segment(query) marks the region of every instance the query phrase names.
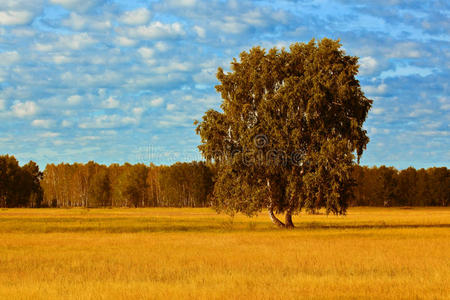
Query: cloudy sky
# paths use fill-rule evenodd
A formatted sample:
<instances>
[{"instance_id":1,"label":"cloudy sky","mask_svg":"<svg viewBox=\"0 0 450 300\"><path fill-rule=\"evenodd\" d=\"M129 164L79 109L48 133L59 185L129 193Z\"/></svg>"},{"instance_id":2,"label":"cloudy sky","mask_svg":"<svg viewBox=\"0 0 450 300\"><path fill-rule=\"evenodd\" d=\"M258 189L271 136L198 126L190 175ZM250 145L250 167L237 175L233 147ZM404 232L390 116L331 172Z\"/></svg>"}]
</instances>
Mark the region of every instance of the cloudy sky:
<instances>
[{"instance_id":1,"label":"cloudy sky","mask_svg":"<svg viewBox=\"0 0 450 300\"><path fill-rule=\"evenodd\" d=\"M313 38L339 38L348 54L360 57L360 82L367 96L375 101L365 125L371 140L361 162L366 165L392 165L398 168L440 166L450 166L450 98L449 94L450 44L449 1L402 0L356 1L296 1L170 0L164 1L86 0L0 0L0 153L13 154L23 163L34 159L44 168L46 163L95 161L108 164L114 162L171 163L178 160L187 161L200 159L196 146L200 142L194 131L193 120L200 118L207 109L220 107L220 97L215 91L217 66L227 69L232 58L257 44L266 48L287 46L293 42L306 42Z\"/></svg>"}]
</instances>

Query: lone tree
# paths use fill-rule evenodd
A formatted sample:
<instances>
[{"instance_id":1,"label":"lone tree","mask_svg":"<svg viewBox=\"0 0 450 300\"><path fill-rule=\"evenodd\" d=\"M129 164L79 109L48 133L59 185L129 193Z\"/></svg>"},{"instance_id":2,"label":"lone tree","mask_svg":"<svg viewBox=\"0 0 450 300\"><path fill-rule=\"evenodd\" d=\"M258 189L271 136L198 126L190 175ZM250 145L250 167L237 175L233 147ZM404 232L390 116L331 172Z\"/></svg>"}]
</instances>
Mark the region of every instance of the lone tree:
<instances>
[{"instance_id":1,"label":"lone tree","mask_svg":"<svg viewBox=\"0 0 450 300\"><path fill-rule=\"evenodd\" d=\"M280 227L293 228L292 215L304 208L312 212L325 206L328 213L345 214L352 184L351 173L355 158L359 159L369 140L367 133L362 127L373 101L365 97L356 78L358 70L358 58L346 55L339 41L325 39L317 42L313 39L308 43L297 43L290 45L289 50L273 48L267 52L258 46L240 54L240 61L233 59L230 73L218 68L217 77L220 82L215 88L223 96L222 111L208 110L200 122L196 122L196 131L201 137L200 151L207 160L216 163L217 175L212 197L217 209L232 214L238 212L253 215L266 207L273 223ZM275 213L285 213L285 223L278 219Z\"/></svg>"}]
</instances>

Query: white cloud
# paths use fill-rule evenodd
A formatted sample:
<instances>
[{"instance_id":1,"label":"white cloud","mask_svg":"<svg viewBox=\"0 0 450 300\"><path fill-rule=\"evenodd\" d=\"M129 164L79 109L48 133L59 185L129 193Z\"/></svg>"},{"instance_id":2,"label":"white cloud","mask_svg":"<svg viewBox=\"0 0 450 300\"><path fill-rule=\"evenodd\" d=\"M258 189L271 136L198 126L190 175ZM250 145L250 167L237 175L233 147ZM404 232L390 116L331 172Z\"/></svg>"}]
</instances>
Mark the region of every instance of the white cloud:
<instances>
[{"instance_id":1,"label":"white cloud","mask_svg":"<svg viewBox=\"0 0 450 300\"><path fill-rule=\"evenodd\" d=\"M155 65L157 61L154 57L156 51L153 49L146 47L142 47L138 49L138 53L140 54L143 59L144 62L149 65Z\"/></svg>"},{"instance_id":2,"label":"white cloud","mask_svg":"<svg viewBox=\"0 0 450 300\"><path fill-rule=\"evenodd\" d=\"M206 33L205 29L199 26L195 25L193 28L197 35L201 38L205 38L206 34Z\"/></svg>"},{"instance_id":3,"label":"white cloud","mask_svg":"<svg viewBox=\"0 0 450 300\"><path fill-rule=\"evenodd\" d=\"M9 74L6 69L7 68L0 68L0 83L5 81L7 78Z\"/></svg>"},{"instance_id":4,"label":"white cloud","mask_svg":"<svg viewBox=\"0 0 450 300\"><path fill-rule=\"evenodd\" d=\"M0 111L4 110L6 105L5 106L6 101L4 99L0 99Z\"/></svg>"},{"instance_id":5,"label":"white cloud","mask_svg":"<svg viewBox=\"0 0 450 300\"><path fill-rule=\"evenodd\" d=\"M376 59L370 56L366 56L359 59L360 69L360 75L368 75L373 74L376 70L378 66L378 63Z\"/></svg>"},{"instance_id":6,"label":"white cloud","mask_svg":"<svg viewBox=\"0 0 450 300\"><path fill-rule=\"evenodd\" d=\"M117 135L117 131L115 130L102 130L99 132L103 135Z\"/></svg>"},{"instance_id":7,"label":"white cloud","mask_svg":"<svg viewBox=\"0 0 450 300\"><path fill-rule=\"evenodd\" d=\"M81 50L92 44L98 42L87 33L81 33L70 35L59 36L58 40L50 44L50 43L46 44L42 43L36 43L35 46L38 51L44 52L48 52L56 50Z\"/></svg>"},{"instance_id":8,"label":"white cloud","mask_svg":"<svg viewBox=\"0 0 450 300\"><path fill-rule=\"evenodd\" d=\"M61 126L64 127L70 127L72 124L73 123L67 120L64 120L61 122Z\"/></svg>"},{"instance_id":9,"label":"white cloud","mask_svg":"<svg viewBox=\"0 0 450 300\"><path fill-rule=\"evenodd\" d=\"M135 107L137 108L133 108L133 114L137 116L143 115L141 114L144 112L144 108L140 107Z\"/></svg>"},{"instance_id":10,"label":"white cloud","mask_svg":"<svg viewBox=\"0 0 450 300\"><path fill-rule=\"evenodd\" d=\"M54 55L53 58L53 62L57 64L61 64L70 63L73 61L72 57L71 57L64 55Z\"/></svg>"},{"instance_id":11,"label":"white cloud","mask_svg":"<svg viewBox=\"0 0 450 300\"><path fill-rule=\"evenodd\" d=\"M38 108L35 102L29 101L23 102L17 101L12 107L12 113L18 117L24 117L31 116L36 114L38 110Z\"/></svg>"},{"instance_id":12,"label":"white cloud","mask_svg":"<svg viewBox=\"0 0 450 300\"><path fill-rule=\"evenodd\" d=\"M394 77L404 76L415 75L425 76L429 75L433 73L433 70L429 68L421 68L409 65L405 66L396 66L395 69L388 70L383 72L380 76L381 78Z\"/></svg>"},{"instance_id":13,"label":"white cloud","mask_svg":"<svg viewBox=\"0 0 450 300\"><path fill-rule=\"evenodd\" d=\"M149 10L145 8L139 8L137 9L132 11L128 11L123 14L120 18L120 22L130 25L139 25L146 24L150 19L151 15Z\"/></svg>"},{"instance_id":14,"label":"white cloud","mask_svg":"<svg viewBox=\"0 0 450 300\"><path fill-rule=\"evenodd\" d=\"M236 17L232 16L226 16L223 20L216 22L212 22L215 26L216 27L226 33L236 34L240 34L248 29L248 24L242 22L242 20Z\"/></svg>"},{"instance_id":15,"label":"white cloud","mask_svg":"<svg viewBox=\"0 0 450 300\"><path fill-rule=\"evenodd\" d=\"M140 89L147 89L150 87L160 88L164 86L169 86L174 84L174 83L188 80L188 76L186 74L178 73L174 73L166 74L168 73L162 74L139 75L131 78L124 79L122 82L122 86L126 88L135 90Z\"/></svg>"},{"instance_id":16,"label":"white cloud","mask_svg":"<svg viewBox=\"0 0 450 300\"><path fill-rule=\"evenodd\" d=\"M35 127L50 128L52 126L53 122L53 120L45 119L37 119L32 121L31 125Z\"/></svg>"},{"instance_id":17,"label":"white cloud","mask_svg":"<svg viewBox=\"0 0 450 300\"><path fill-rule=\"evenodd\" d=\"M31 37L35 36L36 32L32 29L28 28L15 28L11 31L15 36L22 37Z\"/></svg>"},{"instance_id":18,"label":"white cloud","mask_svg":"<svg viewBox=\"0 0 450 300\"><path fill-rule=\"evenodd\" d=\"M417 43L413 42L402 42L396 44L392 47L386 49L386 53L388 57L393 58L419 58L424 55L420 49L418 49L419 47Z\"/></svg>"},{"instance_id":19,"label":"white cloud","mask_svg":"<svg viewBox=\"0 0 450 300\"><path fill-rule=\"evenodd\" d=\"M35 45L36 50L43 52L48 52L53 50L53 45L49 44L37 43Z\"/></svg>"},{"instance_id":20,"label":"white cloud","mask_svg":"<svg viewBox=\"0 0 450 300\"><path fill-rule=\"evenodd\" d=\"M155 67L152 68L152 71L159 74L168 74L172 72L181 72L190 71L193 66L193 64L187 61L183 62L171 61L166 64L165 64Z\"/></svg>"},{"instance_id":21,"label":"white cloud","mask_svg":"<svg viewBox=\"0 0 450 300\"><path fill-rule=\"evenodd\" d=\"M62 21L63 25L79 31L80 30L84 29L89 28L97 30L104 30L112 27L111 21L107 20L97 20L100 18L93 18L85 16L75 13L72 12L69 17L69 18Z\"/></svg>"},{"instance_id":22,"label":"white cloud","mask_svg":"<svg viewBox=\"0 0 450 300\"><path fill-rule=\"evenodd\" d=\"M152 49L147 47L142 47L138 49L138 52L143 58L148 59L153 57L155 53L155 50Z\"/></svg>"},{"instance_id":23,"label":"white cloud","mask_svg":"<svg viewBox=\"0 0 450 300\"><path fill-rule=\"evenodd\" d=\"M167 104L166 108L168 111L172 111L176 109L176 105L174 104Z\"/></svg>"},{"instance_id":24,"label":"white cloud","mask_svg":"<svg viewBox=\"0 0 450 300\"><path fill-rule=\"evenodd\" d=\"M8 52L0 52L0 65L11 65L19 61L20 60L20 56L18 52L16 51L10 51Z\"/></svg>"},{"instance_id":25,"label":"white cloud","mask_svg":"<svg viewBox=\"0 0 450 300\"><path fill-rule=\"evenodd\" d=\"M114 114L115 115L104 115L98 116L93 119L79 124L79 127L83 129L102 128L115 128L129 125L137 123L137 119L129 117L122 117L118 115Z\"/></svg>"},{"instance_id":26,"label":"white cloud","mask_svg":"<svg viewBox=\"0 0 450 300\"><path fill-rule=\"evenodd\" d=\"M102 102L102 107L105 108L111 109L119 107L120 103L120 102L112 97L109 97L109 98L103 101Z\"/></svg>"},{"instance_id":27,"label":"white cloud","mask_svg":"<svg viewBox=\"0 0 450 300\"><path fill-rule=\"evenodd\" d=\"M440 109L445 111L450 110L450 98L442 97L438 99L441 104Z\"/></svg>"},{"instance_id":28,"label":"white cloud","mask_svg":"<svg viewBox=\"0 0 450 300\"><path fill-rule=\"evenodd\" d=\"M77 140L84 141L91 141L98 140L101 138L98 136L94 136L90 135L92 136L86 136L78 137Z\"/></svg>"},{"instance_id":29,"label":"white cloud","mask_svg":"<svg viewBox=\"0 0 450 300\"><path fill-rule=\"evenodd\" d=\"M75 34L71 36L68 36L60 37L59 42L63 48L68 48L74 50L79 50L84 48L96 42L96 40L86 33L82 33L78 34Z\"/></svg>"},{"instance_id":30,"label":"white cloud","mask_svg":"<svg viewBox=\"0 0 450 300\"><path fill-rule=\"evenodd\" d=\"M158 123L159 126L162 127L183 126L191 126L194 118L191 115L184 112L171 112L170 114L164 115Z\"/></svg>"},{"instance_id":31,"label":"white cloud","mask_svg":"<svg viewBox=\"0 0 450 300\"><path fill-rule=\"evenodd\" d=\"M441 107L442 110L450 110L450 104L443 104Z\"/></svg>"},{"instance_id":32,"label":"white cloud","mask_svg":"<svg viewBox=\"0 0 450 300\"><path fill-rule=\"evenodd\" d=\"M104 88L99 88L97 91L97 92L100 97L102 97L106 96L106 89Z\"/></svg>"},{"instance_id":33,"label":"white cloud","mask_svg":"<svg viewBox=\"0 0 450 300\"><path fill-rule=\"evenodd\" d=\"M377 95L384 94L387 90L388 86L385 84L383 83L377 86L373 86L369 85L363 86L365 93L371 95L369 94Z\"/></svg>"},{"instance_id":34,"label":"white cloud","mask_svg":"<svg viewBox=\"0 0 450 300\"><path fill-rule=\"evenodd\" d=\"M51 3L59 5L69 10L74 10L80 12L85 12L102 2L102 0L50 0Z\"/></svg>"},{"instance_id":35,"label":"white cloud","mask_svg":"<svg viewBox=\"0 0 450 300\"><path fill-rule=\"evenodd\" d=\"M131 47L131 46L135 46L137 43L137 41L124 36L119 36L115 38L115 43L120 46Z\"/></svg>"},{"instance_id":36,"label":"white cloud","mask_svg":"<svg viewBox=\"0 0 450 300\"><path fill-rule=\"evenodd\" d=\"M130 28L127 30L128 36L133 37L144 39L170 39L185 35L185 33L181 24L177 22L170 24L165 24L158 21L150 24L146 26L139 26L135 28Z\"/></svg>"},{"instance_id":37,"label":"white cloud","mask_svg":"<svg viewBox=\"0 0 450 300\"><path fill-rule=\"evenodd\" d=\"M163 52L164 52L170 49L171 47L167 43L160 41L156 43L155 42L155 47L158 51Z\"/></svg>"},{"instance_id":38,"label":"white cloud","mask_svg":"<svg viewBox=\"0 0 450 300\"><path fill-rule=\"evenodd\" d=\"M450 131L446 131L430 130L426 130L424 131L418 131L417 133L422 135L429 136L450 136Z\"/></svg>"},{"instance_id":39,"label":"white cloud","mask_svg":"<svg viewBox=\"0 0 450 300\"><path fill-rule=\"evenodd\" d=\"M13 138L9 137L0 137L0 143L5 143L13 141Z\"/></svg>"},{"instance_id":40,"label":"white cloud","mask_svg":"<svg viewBox=\"0 0 450 300\"><path fill-rule=\"evenodd\" d=\"M118 85L123 81L121 73L107 69L102 73L95 73L91 74L87 73L75 73L68 71L60 75L61 80L66 84L72 85L77 82L77 87L86 87L95 88L99 86L103 86Z\"/></svg>"},{"instance_id":41,"label":"white cloud","mask_svg":"<svg viewBox=\"0 0 450 300\"><path fill-rule=\"evenodd\" d=\"M23 25L27 24L31 22L34 16L32 12L24 10L6 10L4 11L0 11L0 25Z\"/></svg>"},{"instance_id":42,"label":"white cloud","mask_svg":"<svg viewBox=\"0 0 450 300\"><path fill-rule=\"evenodd\" d=\"M45 138L51 138L58 137L60 134L61 133L53 132L48 131L48 132L43 133L39 135L40 137Z\"/></svg>"},{"instance_id":43,"label":"white cloud","mask_svg":"<svg viewBox=\"0 0 450 300\"><path fill-rule=\"evenodd\" d=\"M381 114L386 110L383 108L373 108L371 109L372 113L373 113L377 115L380 114Z\"/></svg>"},{"instance_id":44,"label":"white cloud","mask_svg":"<svg viewBox=\"0 0 450 300\"><path fill-rule=\"evenodd\" d=\"M66 145L73 144L69 142L64 140L58 139L60 140L53 140L52 143L56 146Z\"/></svg>"},{"instance_id":45,"label":"white cloud","mask_svg":"<svg viewBox=\"0 0 450 300\"><path fill-rule=\"evenodd\" d=\"M258 10L254 10L246 12L240 17L240 18L244 20L247 23L253 26L265 26L267 23L267 18Z\"/></svg>"},{"instance_id":46,"label":"white cloud","mask_svg":"<svg viewBox=\"0 0 450 300\"><path fill-rule=\"evenodd\" d=\"M150 106L155 107L162 105L164 103L164 99L160 97L153 99L150 101Z\"/></svg>"},{"instance_id":47,"label":"white cloud","mask_svg":"<svg viewBox=\"0 0 450 300\"><path fill-rule=\"evenodd\" d=\"M206 69L202 69L200 73L195 74L193 77L194 81L198 83L209 84L211 84L217 82L216 75L216 69L214 68L204 68Z\"/></svg>"},{"instance_id":48,"label":"white cloud","mask_svg":"<svg viewBox=\"0 0 450 300\"><path fill-rule=\"evenodd\" d=\"M189 7L194 7L197 2L197 0L168 0L167 3L172 7L184 7L182 8Z\"/></svg>"},{"instance_id":49,"label":"white cloud","mask_svg":"<svg viewBox=\"0 0 450 300\"><path fill-rule=\"evenodd\" d=\"M68 104L73 105L75 105L81 103L83 99L80 95L73 95L67 98L67 100Z\"/></svg>"},{"instance_id":50,"label":"white cloud","mask_svg":"<svg viewBox=\"0 0 450 300\"><path fill-rule=\"evenodd\" d=\"M84 58L85 62L90 63L88 64L103 65L109 65L105 68L109 70L109 66L115 65L116 65L123 62L128 62L130 61L129 57L124 55L120 55L121 53L120 49L116 48L115 50L112 50L108 53L102 53L96 52L98 53ZM115 74L114 76L118 75L118 73L108 70L106 70L105 73L110 75Z\"/></svg>"},{"instance_id":51,"label":"white cloud","mask_svg":"<svg viewBox=\"0 0 450 300\"><path fill-rule=\"evenodd\" d=\"M424 127L431 129L436 129L442 126L443 123L440 121L434 121L426 120L423 125L424 125Z\"/></svg>"},{"instance_id":52,"label":"white cloud","mask_svg":"<svg viewBox=\"0 0 450 300\"><path fill-rule=\"evenodd\" d=\"M408 115L411 117L416 117L424 115L432 114L434 110L422 108L416 108Z\"/></svg>"}]
</instances>

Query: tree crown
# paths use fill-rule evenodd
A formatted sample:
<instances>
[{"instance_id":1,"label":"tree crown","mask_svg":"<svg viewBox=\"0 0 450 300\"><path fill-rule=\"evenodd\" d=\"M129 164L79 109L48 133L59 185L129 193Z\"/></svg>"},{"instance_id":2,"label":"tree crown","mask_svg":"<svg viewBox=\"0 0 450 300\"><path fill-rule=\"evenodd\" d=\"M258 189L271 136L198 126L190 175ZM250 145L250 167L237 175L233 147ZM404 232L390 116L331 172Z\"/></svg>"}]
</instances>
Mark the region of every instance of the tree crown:
<instances>
[{"instance_id":1,"label":"tree crown","mask_svg":"<svg viewBox=\"0 0 450 300\"><path fill-rule=\"evenodd\" d=\"M342 160L352 165L354 152L359 159L369 140L363 126L372 102L365 97L356 78L358 70L357 57L345 55L338 40L323 39L317 42L313 39L308 43L297 43L290 45L289 50L273 48L268 51L259 47L254 47L248 52L241 52L239 61L233 58L230 73L218 68L217 77L221 83L215 87L222 97L221 112L209 109L197 125L196 131L201 137L200 150L205 158L220 165L214 194L220 206L250 213L272 202L276 210L282 211L293 207L298 208L306 201L299 200L306 187L302 182L305 175L315 195L323 193L319 186L312 184L311 176L316 178L325 174L317 171L322 168L338 168L343 165ZM333 205L330 209L335 212L346 211ZM318 158L335 158L335 164ZM348 171L335 173L347 178ZM338 178L337 183L342 184L345 178Z\"/></svg>"}]
</instances>

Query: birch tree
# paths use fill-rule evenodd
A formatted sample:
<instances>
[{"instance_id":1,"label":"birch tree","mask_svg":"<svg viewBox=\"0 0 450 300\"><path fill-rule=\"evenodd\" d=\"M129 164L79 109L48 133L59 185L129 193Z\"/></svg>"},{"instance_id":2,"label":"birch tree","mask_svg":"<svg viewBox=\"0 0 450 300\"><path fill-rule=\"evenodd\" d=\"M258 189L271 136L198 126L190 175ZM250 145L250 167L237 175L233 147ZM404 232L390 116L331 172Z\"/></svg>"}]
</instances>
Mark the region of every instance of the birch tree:
<instances>
[{"instance_id":1,"label":"birch tree","mask_svg":"<svg viewBox=\"0 0 450 300\"><path fill-rule=\"evenodd\" d=\"M220 83L215 87L222 97L221 111L209 110L197 124L196 132L201 136L200 151L206 159L214 162L217 167L217 176L213 193L213 199L218 210L230 213L241 212L251 215L266 208L273 223L280 227L293 228L292 215L304 208L314 210L325 206L328 213L345 214L351 182L351 170L356 158L361 156L369 140L367 133L362 126L373 102L365 97L356 78L358 70L358 59L345 53L339 41L324 39L317 42L313 40L308 43L294 43L287 50L274 48L267 51L259 47L254 47L248 52L241 52L239 59L232 60L230 73L218 68L217 77ZM276 213L285 213L285 222L277 218Z\"/></svg>"}]
</instances>

